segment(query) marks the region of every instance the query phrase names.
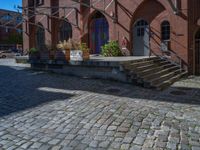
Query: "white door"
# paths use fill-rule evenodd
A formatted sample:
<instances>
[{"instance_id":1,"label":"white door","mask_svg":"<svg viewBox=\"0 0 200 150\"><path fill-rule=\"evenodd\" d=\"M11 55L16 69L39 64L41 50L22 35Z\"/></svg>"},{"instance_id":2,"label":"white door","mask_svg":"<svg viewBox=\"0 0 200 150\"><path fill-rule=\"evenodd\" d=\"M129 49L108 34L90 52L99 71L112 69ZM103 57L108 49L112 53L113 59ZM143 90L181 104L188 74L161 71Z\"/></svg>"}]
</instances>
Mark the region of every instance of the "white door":
<instances>
[{"instance_id":1,"label":"white door","mask_svg":"<svg viewBox=\"0 0 200 150\"><path fill-rule=\"evenodd\" d=\"M144 20L140 20L134 25L133 36L133 55L136 56L148 56L149 54L149 27L148 23Z\"/></svg>"}]
</instances>

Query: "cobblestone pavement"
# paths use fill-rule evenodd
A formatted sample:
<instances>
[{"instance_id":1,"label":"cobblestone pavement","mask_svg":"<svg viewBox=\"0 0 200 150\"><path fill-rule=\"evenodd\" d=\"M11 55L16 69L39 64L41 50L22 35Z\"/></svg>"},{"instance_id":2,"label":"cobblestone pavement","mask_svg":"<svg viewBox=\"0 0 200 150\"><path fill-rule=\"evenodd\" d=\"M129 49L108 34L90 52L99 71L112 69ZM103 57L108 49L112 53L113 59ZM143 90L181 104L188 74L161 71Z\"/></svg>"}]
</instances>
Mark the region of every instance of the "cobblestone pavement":
<instances>
[{"instance_id":1,"label":"cobblestone pavement","mask_svg":"<svg viewBox=\"0 0 200 150\"><path fill-rule=\"evenodd\" d=\"M7 65L1 66L0 62L0 149L10 150L14 149L21 150L29 150L36 149L45 150L49 149L53 150L88 149L108 149L155 150L169 149L176 150L200 150L200 77L194 77L178 82L168 89L161 92L145 89L131 85L108 81L72 77L42 72L36 72L25 68Z\"/></svg>"}]
</instances>

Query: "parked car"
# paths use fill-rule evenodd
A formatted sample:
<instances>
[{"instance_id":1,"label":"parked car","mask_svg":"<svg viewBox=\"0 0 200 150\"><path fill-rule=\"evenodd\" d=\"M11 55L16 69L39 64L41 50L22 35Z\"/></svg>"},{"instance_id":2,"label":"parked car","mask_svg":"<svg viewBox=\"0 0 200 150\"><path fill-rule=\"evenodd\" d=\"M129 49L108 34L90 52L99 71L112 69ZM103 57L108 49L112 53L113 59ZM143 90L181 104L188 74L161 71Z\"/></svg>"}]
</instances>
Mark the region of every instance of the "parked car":
<instances>
[{"instance_id":1,"label":"parked car","mask_svg":"<svg viewBox=\"0 0 200 150\"><path fill-rule=\"evenodd\" d=\"M0 58L14 58L16 56L21 56L21 54L20 53L16 53L10 50L6 51L0 52Z\"/></svg>"}]
</instances>

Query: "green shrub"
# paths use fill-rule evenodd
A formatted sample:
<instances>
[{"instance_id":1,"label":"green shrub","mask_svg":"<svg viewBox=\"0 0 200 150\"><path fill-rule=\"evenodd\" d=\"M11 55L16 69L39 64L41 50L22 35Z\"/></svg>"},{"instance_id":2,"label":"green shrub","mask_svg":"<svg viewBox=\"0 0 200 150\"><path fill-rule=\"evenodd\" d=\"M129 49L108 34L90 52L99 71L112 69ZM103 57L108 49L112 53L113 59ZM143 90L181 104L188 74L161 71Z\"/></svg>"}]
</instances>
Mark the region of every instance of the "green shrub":
<instances>
[{"instance_id":1,"label":"green shrub","mask_svg":"<svg viewBox=\"0 0 200 150\"><path fill-rule=\"evenodd\" d=\"M29 49L29 54L34 54L39 52L38 49L34 48L30 48L32 49Z\"/></svg>"},{"instance_id":2,"label":"green shrub","mask_svg":"<svg viewBox=\"0 0 200 150\"><path fill-rule=\"evenodd\" d=\"M104 46L101 47L102 51L101 49L101 54L106 57L111 57L122 56L122 54L120 48L120 47L117 41L110 41L109 43L104 45Z\"/></svg>"}]
</instances>

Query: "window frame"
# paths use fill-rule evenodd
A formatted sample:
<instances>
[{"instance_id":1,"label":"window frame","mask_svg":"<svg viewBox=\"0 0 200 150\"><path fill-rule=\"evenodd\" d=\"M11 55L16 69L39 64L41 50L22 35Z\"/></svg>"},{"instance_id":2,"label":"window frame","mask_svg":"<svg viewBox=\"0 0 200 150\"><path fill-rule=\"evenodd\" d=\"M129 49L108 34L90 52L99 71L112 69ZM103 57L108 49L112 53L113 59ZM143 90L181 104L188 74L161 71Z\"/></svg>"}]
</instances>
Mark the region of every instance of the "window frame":
<instances>
[{"instance_id":1,"label":"window frame","mask_svg":"<svg viewBox=\"0 0 200 150\"><path fill-rule=\"evenodd\" d=\"M161 41L170 41L171 37L171 29L170 22L166 20L164 20L161 24Z\"/></svg>"}]
</instances>

